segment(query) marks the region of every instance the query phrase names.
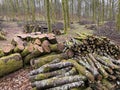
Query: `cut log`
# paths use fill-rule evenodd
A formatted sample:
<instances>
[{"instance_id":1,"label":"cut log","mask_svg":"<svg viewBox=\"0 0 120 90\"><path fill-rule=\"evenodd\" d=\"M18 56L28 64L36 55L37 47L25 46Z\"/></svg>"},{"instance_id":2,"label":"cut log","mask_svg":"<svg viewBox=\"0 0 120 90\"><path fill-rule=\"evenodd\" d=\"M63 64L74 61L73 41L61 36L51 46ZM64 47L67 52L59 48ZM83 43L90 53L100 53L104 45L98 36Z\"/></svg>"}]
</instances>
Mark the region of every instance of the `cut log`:
<instances>
[{"instance_id":1,"label":"cut log","mask_svg":"<svg viewBox=\"0 0 120 90\"><path fill-rule=\"evenodd\" d=\"M47 33L47 38L51 44L56 44L57 42L55 35L56 34L50 33L48 35Z\"/></svg>"},{"instance_id":2,"label":"cut log","mask_svg":"<svg viewBox=\"0 0 120 90\"><path fill-rule=\"evenodd\" d=\"M37 38L34 42L34 44L41 45L41 41L38 39Z\"/></svg>"},{"instance_id":3,"label":"cut log","mask_svg":"<svg viewBox=\"0 0 120 90\"><path fill-rule=\"evenodd\" d=\"M29 43L28 46L24 47L26 48L21 52L22 57L24 57L31 53L31 51L32 53L34 49L34 45L31 43Z\"/></svg>"},{"instance_id":4,"label":"cut log","mask_svg":"<svg viewBox=\"0 0 120 90\"><path fill-rule=\"evenodd\" d=\"M50 47L49 49L50 43L46 40L44 40L41 46L42 46L42 47L45 52L46 53L50 53L51 52Z\"/></svg>"},{"instance_id":5,"label":"cut log","mask_svg":"<svg viewBox=\"0 0 120 90\"><path fill-rule=\"evenodd\" d=\"M25 64L30 64L30 60L39 56L43 53L43 48L41 47L37 47L34 51L27 55L24 59L24 64L27 65Z\"/></svg>"},{"instance_id":6,"label":"cut log","mask_svg":"<svg viewBox=\"0 0 120 90\"><path fill-rule=\"evenodd\" d=\"M23 62L20 54L16 53L14 54L0 58L0 77L1 77L12 72L17 70L23 67Z\"/></svg>"},{"instance_id":7,"label":"cut log","mask_svg":"<svg viewBox=\"0 0 120 90\"><path fill-rule=\"evenodd\" d=\"M15 54L16 53L20 53L24 50L24 46L22 45L17 45L14 49Z\"/></svg>"},{"instance_id":8,"label":"cut log","mask_svg":"<svg viewBox=\"0 0 120 90\"><path fill-rule=\"evenodd\" d=\"M11 42L11 44L13 44L15 46L19 45L23 46L24 44L24 42L18 37L14 37Z\"/></svg>"},{"instance_id":9,"label":"cut log","mask_svg":"<svg viewBox=\"0 0 120 90\"><path fill-rule=\"evenodd\" d=\"M2 50L3 50L4 54L8 55L9 54L12 52L13 52L14 48L14 46L10 44L6 45L5 45Z\"/></svg>"},{"instance_id":10,"label":"cut log","mask_svg":"<svg viewBox=\"0 0 120 90\"><path fill-rule=\"evenodd\" d=\"M78 75L74 75L76 76L69 76L60 78L56 78L48 79L40 81L35 81L37 82L32 83L32 87L36 87L38 89L47 89L52 87L56 87L57 86L66 84L80 81L85 81L86 79L86 77Z\"/></svg>"}]
</instances>

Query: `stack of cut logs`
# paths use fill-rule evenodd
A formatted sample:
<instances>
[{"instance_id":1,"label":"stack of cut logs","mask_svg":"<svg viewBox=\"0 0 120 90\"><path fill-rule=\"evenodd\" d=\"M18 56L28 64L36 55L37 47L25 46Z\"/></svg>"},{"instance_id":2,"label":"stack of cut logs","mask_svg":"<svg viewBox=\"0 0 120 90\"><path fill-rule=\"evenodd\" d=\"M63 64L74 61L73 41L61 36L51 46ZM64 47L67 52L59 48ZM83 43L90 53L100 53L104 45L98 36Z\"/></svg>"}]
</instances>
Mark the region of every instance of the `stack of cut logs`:
<instances>
[{"instance_id":1,"label":"stack of cut logs","mask_svg":"<svg viewBox=\"0 0 120 90\"><path fill-rule=\"evenodd\" d=\"M95 53L99 55L103 55L107 53L109 55L114 58L118 59L120 55L120 47L111 41L109 41L111 40L105 37L99 37L91 35L83 34L81 34L77 33L76 37L72 38L71 41L67 41L65 47L66 45L66 52L67 50L70 54L70 50L74 55L81 55L79 54L83 55L84 53L84 55L88 53Z\"/></svg>"},{"instance_id":2,"label":"stack of cut logs","mask_svg":"<svg viewBox=\"0 0 120 90\"><path fill-rule=\"evenodd\" d=\"M44 33L48 31L47 25L42 26L39 24L27 24L24 26L24 30L26 33L39 32Z\"/></svg>"},{"instance_id":3,"label":"stack of cut logs","mask_svg":"<svg viewBox=\"0 0 120 90\"><path fill-rule=\"evenodd\" d=\"M37 57L43 56L44 55L49 54L51 53L51 55L55 53L60 53L64 49L64 45L60 43L57 43L57 41L55 35L51 33L47 34L42 34L39 32L34 32L36 33L23 34L19 34L15 37L13 39L11 42L11 44L6 45L1 49L0 50L0 77L5 75L18 69L23 67L25 65L29 64L31 59L33 59ZM52 53L50 52L54 52ZM3 72L4 70L4 74Z\"/></svg>"},{"instance_id":4,"label":"stack of cut logs","mask_svg":"<svg viewBox=\"0 0 120 90\"><path fill-rule=\"evenodd\" d=\"M38 23L39 24L26 24L24 27L24 31L27 33L38 32L45 33L49 30L48 29L47 25L42 25ZM61 33L60 29L55 28L54 24L52 27L52 33L54 33L56 35L61 35Z\"/></svg>"},{"instance_id":5,"label":"stack of cut logs","mask_svg":"<svg viewBox=\"0 0 120 90\"><path fill-rule=\"evenodd\" d=\"M114 44L108 39L104 37L98 37L90 35L80 34L78 34L79 36L73 39L65 44L64 53L55 55L51 55L46 57L38 58L31 60L31 65L36 68L36 69L30 72L29 76L30 80L32 83L31 84L34 90L111 90L115 90L120 88L120 61L117 59L120 54L120 51L119 46L117 46Z\"/></svg>"}]
</instances>

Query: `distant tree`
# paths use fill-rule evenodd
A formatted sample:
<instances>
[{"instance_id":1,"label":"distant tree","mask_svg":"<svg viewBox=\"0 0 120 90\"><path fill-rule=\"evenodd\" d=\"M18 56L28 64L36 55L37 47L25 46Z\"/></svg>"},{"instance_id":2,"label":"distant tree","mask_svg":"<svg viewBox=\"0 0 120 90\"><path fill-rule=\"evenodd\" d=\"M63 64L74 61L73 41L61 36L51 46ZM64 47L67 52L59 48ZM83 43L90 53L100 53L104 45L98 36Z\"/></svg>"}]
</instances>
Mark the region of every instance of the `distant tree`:
<instances>
[{"instance_id":1,"label":"distant tree","mask_svg":"<svg viewBox=\"0 0 120 90\"><path fill-rule=\"evenodd\" d=\"M64 32L66 35L67 31L67 19L66 8L66 4L65 6L66 1L65 3L66 0L62 0L62 6L63 12L64 24Z\"/></svg>"},{"instance_id":2,"label":"distant tree","mask_svg":"<svg viewBox=\"0 0 120 90\"><path fill-rule=\"evenodd\" d=\"M51 23L51 21L50 17L51 19L50 14L50 0L46 0L45 3L46 1L46 6L47 16L47 20L48 28L49 32L52 32Z\"/></svg>"},{"instance_id":3,"label":"distant tree","mask_svg":"<svg viewBox=\"0 0 120 90\"><path fill-rule=\"evenodd\" d=\"M120 31L120 0L118 0L118 8L117 21L117 30Z\"/></svg>"},{"instance_id":4,"label":"distant tree","mask_svg":"<svg viewBox=\"0 0 120 90\"><path fill-rule=\"evenodd\" d=\"M67 27L70 28L70 22L69 9L69 4L68 0L65 0L66 4L65 7L66 5L66 11L67 23Z\"/></svg>"}]
</instances>

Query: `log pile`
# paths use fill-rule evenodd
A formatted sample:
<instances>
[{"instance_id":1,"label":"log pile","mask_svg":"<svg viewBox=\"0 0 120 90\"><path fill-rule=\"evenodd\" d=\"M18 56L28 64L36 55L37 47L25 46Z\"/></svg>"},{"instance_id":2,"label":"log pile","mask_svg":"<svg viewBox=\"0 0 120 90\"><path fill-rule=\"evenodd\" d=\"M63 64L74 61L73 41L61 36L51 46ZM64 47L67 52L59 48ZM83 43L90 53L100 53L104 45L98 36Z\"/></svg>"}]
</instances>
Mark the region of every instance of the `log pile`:
<instances>
[{"instance_id":1,"label":"log pile","mask_svg":"<svg viewBox=\"0 0 120 90\"><path fill-rule=\"evenodd\" d=\"M34 23L30 24L26 24L24 27L24 31L27 33L37 32L46 33L48 30L47 25L42 25Z\"/></svg>"},{"instance_id":2,"label":"log pile","mask_svg":"<svg viewBox=\"0 0 120 90\"><path fill-rule=\"evenodd\" d=\"M12 72L17 70L23 67L23 63L21 55L18 53L14 53L16 54L12 54L5 57L0 58L0 77L1 77Z\"/></svg>"},{"instance_id":3,"label":"log pile","mask_svg":"<svg viewBox=\"0 0 120 90\"><path fill-rule=\"evenodd\" d=\"M90 35L82 34L78 34L78 36L74 38L71 39L71 41L65 42L65 47L63 51L64 53L55 57L56 58L48 59L51 57L37 58L38 59L32 61L32 66L37 68L30 72L29 76L31 83L32 86L34 90L111 90L115 90L119 88L120 88L120 61L117 59L119 59L120 51L119 46L116 45L112 43L111 42L108 38L103 37L99 37ZM60 56L63 55L65 56Z\"/></svg>"},{"instance_id":4,"label":"log pile","mask_svg":"<svg viewBox=\"0 0 120 90\"><path fill-rule=\"evenodd\" d=\"M39 58L42 56L45 57L48 55L48 59L53 58L53 59L57 57L61 57L63 56L58 54L63 51L64 47L64 45L60 43L57 42L55 35L51 33L47 34L42 34L38 32L34 32L36 33L22 34L15 35L17 36L13 38L11 42L11 44L6 45L0 49L0 61L3 61L1 62L0 63L0 74L3 70L4 71L6 72L1 75L0 76L3 76L11 72L17 70L15 69L20 68L18 67L14 67L16 68L14 69L12 69L14 65L16 66L16 63L19 66L19 64L14 61L9 63L10 62L6 63L2 63L5 61L6 62L10 60L11 61L14 60L14 58L16 58L16 55L12 55L12 54L20 53L19 54L20 58L21 57L20 61L21 60L22 65L20 64L20 67L22 66L22 67L26 65L29 65L31 59L31 62L35 62L35 64L37 60L34 61L34 59ZM13 59L11 60L12 59L8 56L12 56L11 55L13 56ZM18 62L19 60L20 59L16 59ZM5 68L9 70L4 70ZM1 59L4 58L5 58L5 60ZM57 54L59 55L56 55ZM43 60L44 62L44 59Z\"/></svg>"},{"instance_id":5,"label":"log pile","mask_svg":"<svg viewBox=\"0 0 120 90\"><path fill-rule=\"evenodd\" d=\"M72 40L68 41L67 40L65 47L66 45L66 49L65 51L71 50L74 54L74 55L85 54L83 55L90 53L95 53L99 55L103 55L104 57L104 54L107 54L116 59L119 59L120 53L120 47L111 41L109 41L111 40L105 37L101 37L90 35L85 34L81 34L77 33L76 37L70 39Z\"/></svg>"},{"instance_id":6,"label":"log pile","mask_svg":"<svg viewBox=\"0 0 120 90\"><path fill-rule=\"evenodd\" d=\"M36 24L37 23L32 24L34 23L30 24L26 24L24 27L24 32L28 33L37 32L45 33L49 30L48 29L47 25L43 25L38 23ZM54 24L52 27L52 33L54 33L56 35L61 35L62 34L59 28L56 28L57 26L57 24L55 28ZM58 22L58 24L59 24L59 23Z\"/></svg>"}]
</instances>

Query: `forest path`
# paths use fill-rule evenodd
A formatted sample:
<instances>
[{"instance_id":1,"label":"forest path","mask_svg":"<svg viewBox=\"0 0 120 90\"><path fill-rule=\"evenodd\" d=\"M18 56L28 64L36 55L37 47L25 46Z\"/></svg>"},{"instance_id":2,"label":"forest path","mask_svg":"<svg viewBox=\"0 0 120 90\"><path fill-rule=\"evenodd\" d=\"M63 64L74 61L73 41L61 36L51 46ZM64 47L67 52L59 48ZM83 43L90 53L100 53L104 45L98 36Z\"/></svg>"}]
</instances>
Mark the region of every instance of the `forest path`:
<instances>
[{"instance_id":1,"label":"forest path","mask_svg":"<svg viewBox=\"0 0 120 90\"><path fill-rule=\"evenodd\" d=\"M65 34L58 36L57 37L58 41L61 42L66 41L64 40L69 40L70 38L75 36L77 31L77 33L83 33L92 34L93 32L93 30L87 29L86 30L85 25L81 25L75 22L75 24L74 22L71 26L71 29L68 30L67 34L63 35Z\"/></svg>"},{"instance_id":2,"label":"forest path","mask_svg":"<svg viewBox=\"0 0 120 90\"><path fill-rule=\"evenodd\" d=\"M16 36L16 34L20 34L23 33L23 30L21 26L20 28L16 22L9 22L11 23L7 22L4 22L3 25L3 29L6 33L6 36L7 40L1 41L0 42L0 48L2 48L6 45L9 45L11 42L12 38Z\"/></svg>"}]
</instances>

